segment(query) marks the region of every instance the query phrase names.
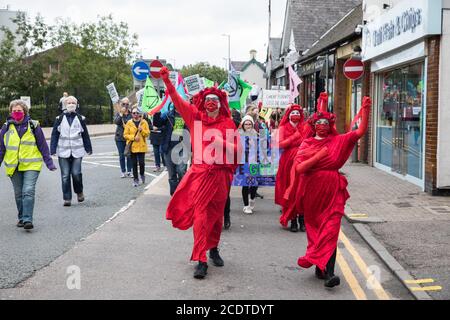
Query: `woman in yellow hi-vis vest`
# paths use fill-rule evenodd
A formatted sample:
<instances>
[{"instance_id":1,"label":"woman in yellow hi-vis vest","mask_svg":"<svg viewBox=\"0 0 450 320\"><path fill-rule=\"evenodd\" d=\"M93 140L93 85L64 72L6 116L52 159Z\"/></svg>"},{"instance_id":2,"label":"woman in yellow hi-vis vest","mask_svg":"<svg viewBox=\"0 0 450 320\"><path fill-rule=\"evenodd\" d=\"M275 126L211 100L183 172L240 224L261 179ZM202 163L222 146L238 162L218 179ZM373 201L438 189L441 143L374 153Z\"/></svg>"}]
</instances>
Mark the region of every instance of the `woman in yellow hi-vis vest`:
<instances>
[{"instance_id":1,"label":"woman in yellow hi-vis vest","mask_svg":"<svg viewBox=\"0 0 450 320\"><path fill-rule=\"evenodd\" d=\"M25 102L21 100L15 100L10 103L10 116L2 127L0 133L0 164L4 164L6 171L12 182L14 190L17 209L18 209L18 220L17 227L23 227L27 230L33 229L33 214L35 198L35 188L38 177L44 161L49 170L54 171L56 168L50 155L49 149L42 130L37 121L32 120L29 116L29 110Z\"/></svg>"}]
</instances>

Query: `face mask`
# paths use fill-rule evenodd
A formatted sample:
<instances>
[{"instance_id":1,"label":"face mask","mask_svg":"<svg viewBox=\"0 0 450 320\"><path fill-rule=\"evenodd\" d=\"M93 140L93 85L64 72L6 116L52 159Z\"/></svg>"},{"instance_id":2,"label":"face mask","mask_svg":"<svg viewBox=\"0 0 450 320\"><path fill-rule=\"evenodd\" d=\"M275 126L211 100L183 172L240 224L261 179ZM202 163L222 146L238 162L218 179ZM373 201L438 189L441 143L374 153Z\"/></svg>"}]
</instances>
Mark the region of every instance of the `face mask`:
<instances>
[{"instance_id":1,"label":"face mask","mask_svg":"<svg viewBox=\"0 0 450 320\"><path fill-rule=\"evenodd\" d=\"M68 104L67 107L67 111L70 113L72 113L76 111L77 105L75 104Z\"/></svg>"},{"instance_id":2,"label":"face mask","mask_svg":"<svg viewBox=\"0 0 450 320\"><path fill-rule=\"evenodd\" d=\"M301 116L299 115L292 115L291 114L290 119L293 123L297 123L301 121Z\"/></svg>"},{"instance_id":3,"label":"face mask","mask_svg":"<svg viewBox=\"0 0 450 320\"><path fill-rule=\"evenodd\" d=\"M218 101L210 100L208 101L206 101L205 106L206 110L211 113L212 113L216 112L219 108L219 104Z\"/></svg>"},{"instance_id":4,"label":"face mask","mask_svg":"<svg viewBox=\"0 0 450 320\"><path fill-rule=\"evenodd\" d=\"M19 122L23 120L25 115L24 112L18 111L14 112L12 112L11 115L12 119L17 122Z\"/></svg>"},{"instance_id":5,"label":"face mask","mask_svg":"<svg viewBox=\"0 0 450 320\"><path fill-rule=\"evenodd\" d=\"M318 124L314 127L316 128L316 133L319 137L324 138L328 136L330 132L330 126L327 124Z\"/></svg>"}]
</instances>

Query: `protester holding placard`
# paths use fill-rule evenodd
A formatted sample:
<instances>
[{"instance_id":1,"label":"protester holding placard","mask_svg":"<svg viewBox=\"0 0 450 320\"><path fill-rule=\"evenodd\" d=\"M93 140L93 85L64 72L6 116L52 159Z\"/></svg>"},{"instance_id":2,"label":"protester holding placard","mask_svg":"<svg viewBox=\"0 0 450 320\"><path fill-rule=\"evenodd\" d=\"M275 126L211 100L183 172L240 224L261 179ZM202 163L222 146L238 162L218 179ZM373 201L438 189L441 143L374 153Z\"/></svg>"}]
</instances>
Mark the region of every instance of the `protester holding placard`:
<instances>
[{"instance_id":1,"label":"protester holding placard","mask_svg":"<svg viewBox=\"0 0 450 320\"><path fill-rule=\"evenodd\" d=\"M123 98L121 102L121 107L120 112L115 115L114 122L116 125L115 141L119 155L119 159L121 171L121 178L131 177L132 163L130 156L125 156L124 153L126 145L126 141L123 135L126 123L132 118L130 110L130 102L128 98Z\"/></svg>"},{"instance_id":2,"label":"protester holding placard","mask_svg":"<svg viewBox=\"0 0 450 320\"><path fill-rule=\"evenodd\" d=\"M280 124L280 128L278 134L278 138L279 148L283 150L280 160L278 172L276 177L275 196L275 203L282 206L282 214L286 210L287 204L287 200L284 199L284 195L291 181L291 170L298 147L300 146L305 137L303 109L301 106L293 104L288 108ZM297 217L292 217L290 230L293 232L298 232L298 228ZM302 215L299 216L300 229L303 233L305 231L303 219Z\"/></svg>"},{"instance_id":3,"label":"protester holding placard","mask_svg":"<svg viewBox=\"0 0 450 320\"><path fill-rule=\"evenodd\" d=\"M246 115L242 120L239 131L241 136L242 142L244 145L245 163L251 163L256 164L259 162L258 151L258 134L254 128L255 124L253 119L250 115ZM255 202L256 194L258 188L256 184L253 186L242 186L242 196L244 205L243 212L246 214L252 214L255 206Z\"/></svg>"},{"instance_id":4,"label":"protester holding placard","mask_svg":"<svg viewBox=\"0 0 450 320\"><path fill-rule=\"evenodd\" d=\"M206 276L208 267L206 253L209 249L209 255L215 265L220 267L225 264L219 254L218 247L222 230L224 210L238 160L238 151L240 147L239 137L229 109L226 93L214 87L206 89L198 94L195 106L184 100L177 92L169 78L169 72L167 68L162 68L160 72L169 94L177 110L181 115L192 136L193 164L181 182L168 206L166 216L175 228L186 230L193 227L194 231L194 245L191 260L199 262L194 273L195 278L202 279Z\"/></svg>"}]
</instances>

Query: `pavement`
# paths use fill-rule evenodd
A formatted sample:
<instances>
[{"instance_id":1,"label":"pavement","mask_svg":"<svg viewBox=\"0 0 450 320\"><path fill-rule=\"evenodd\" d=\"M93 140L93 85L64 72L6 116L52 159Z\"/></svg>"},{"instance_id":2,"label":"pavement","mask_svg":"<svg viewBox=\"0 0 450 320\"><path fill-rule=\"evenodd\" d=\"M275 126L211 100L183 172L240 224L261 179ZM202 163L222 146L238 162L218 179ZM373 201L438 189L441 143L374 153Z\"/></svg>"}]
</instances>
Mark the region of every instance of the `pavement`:
<instances>
[{"instance_id":1,"label":"pavement","mask_svg":"<svg viewBox=\"0 0 450 320\"><path fill-rule=\"evenodd\" d=\"M391 264L392 271L399 270L398 276L402 281L406 281L405 286L420 299L450 299L450 197L444 197L432 196L421 191L419 187L380 170L366 165L349 163L341 170L347 175L349 182L349 192L351 197L347 203L346 217L366 239L370 246L374 246L387 265Z\"/></svg>"},{"instance_id":2,"label":"pavement","mask_svg":"<svg viewBox=\"0 0 450 320\"><path fill-rule=\"evenodd\" d=\"M224 268L216 268L210 262L207 279L199 281L193 278L195 263L189 261L192 247L192 230L182 232L173 228L165 218L165 211L170 198L168 190L167 174L163 173L148 186L146 191L127 207L115 214L95 232L78 242L69 250L45 267L35 272L32 276L12 288L0 290L0 299L57 299L70 300L74 299L165 300L267 300L355 300L378 299L409 300L415 299L389 270L349 223L344 220L339 245L336 271L341 277L341 285L331 290L324 288L323 281L314 278L314 268L305 271L297 266L297 258L305 252L307 243L305 233L292 233L279 225L279 210L274 204L273 188L260 188L259 192L264 195L264 200L258 199L254 215L242 214L241 188L231 188L232 229L222 232L220 251L225 263Z\"/></svg>"}]
</instances>

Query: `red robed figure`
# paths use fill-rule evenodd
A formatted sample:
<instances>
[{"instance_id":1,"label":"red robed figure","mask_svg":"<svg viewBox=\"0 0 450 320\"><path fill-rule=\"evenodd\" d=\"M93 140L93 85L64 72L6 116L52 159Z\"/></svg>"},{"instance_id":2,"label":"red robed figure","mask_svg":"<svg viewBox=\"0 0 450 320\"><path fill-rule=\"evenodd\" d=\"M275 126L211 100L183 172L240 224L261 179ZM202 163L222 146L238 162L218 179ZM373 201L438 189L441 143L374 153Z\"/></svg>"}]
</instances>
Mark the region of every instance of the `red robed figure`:
<instances>
[{"instance_id":1,"label":"red robed figure","mask_svg":"<svg viewBox=\"0 0 450 320\"><path fill-rule=\"evenodd\" d=\"M223 224L224 210L239 156L240 148L239 135L233 122L228 104L226 93L214 87L205 90L196 95L194 105L184 101L166 75L163 79L173 103L185 122L190 132L193 154L193 164L181 181L168 206L165 217L172 222L173 227L183 230L187 230L193 226L194 240L194 245L191 257L192 261L207 262L206 251L218 247ZM205 109L205 97L210 94L216 95L220 101L219 115L214 119L208 116ZM212 149L212 143L220 145L223 149L223 157L219 159L214 150L207 152ZM231 143L226 140L227 136L230 132L235 133ZM227 154L232 154L231 161Z\"/></svg>"},{"instance_id":2,"label":"red robed figure","mask_svg":"<svg viewBox=\"0 0 450 320\"><path fill-rule=\"evenodd\" d=\"M289 208L280 218L281 224L285 226L291 219L295 218L296 212L303 212L308 242L306 254L298 259L298 263L301 267L308 268L315 264L321 270L325 270L327 263L336 249L340 230L341 219L344 214L345 203L350 196L347 190L348 181L339 171L344 165L350 156L356 143L366 133L371 104L370 97L364 97L361 116L361 124L357 130L344 134L339 135L335 128L335 115L327 112L322 108L308 120L316 136L304 140L297 153L294 163L294 169L297 175L295 185L291 185L284 197L291 200ZM322 126L320 119L326 119L328 123ZM317 129L328 133L321 133L320 138ZM327 99L326 94L322 94L321 99Z\"/></svg>"}]
</instances>

